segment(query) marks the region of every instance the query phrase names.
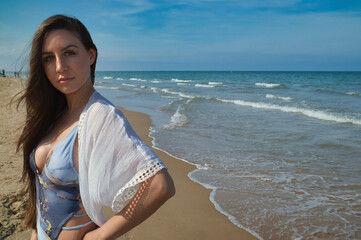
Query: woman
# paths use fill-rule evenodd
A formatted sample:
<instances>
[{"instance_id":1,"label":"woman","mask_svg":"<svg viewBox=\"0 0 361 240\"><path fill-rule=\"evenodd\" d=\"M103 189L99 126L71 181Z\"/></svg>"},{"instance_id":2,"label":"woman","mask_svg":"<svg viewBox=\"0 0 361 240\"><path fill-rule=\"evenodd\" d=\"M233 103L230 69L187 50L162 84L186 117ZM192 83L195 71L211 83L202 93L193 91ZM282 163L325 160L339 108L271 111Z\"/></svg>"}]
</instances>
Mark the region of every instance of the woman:
<instances>
[{"instance_id":1,"label":"woman","mask_svg":"<svg viewBox=\"0 0 361 240\"><path fill-rule=\"evenodd\" d=\"M125 233L146 219L175 193L174 184L164 165L151 149L139 139L121 112L93 88L97 55L97 49L84 25L78 19L60 15L55 15L45 20L39 27L34 35L30 56L30 67L28 84L18 103L25 101L27 112L27 117L23 131L18 141L18 149L23 148L24 164L22 179L27 182L27 191L29 195L29 201L24 221L25 225L33 229L31 239L113 239ZM110 206L117 214L106 222L101 211L103 206Z\"/></svg>"}]
</instances>

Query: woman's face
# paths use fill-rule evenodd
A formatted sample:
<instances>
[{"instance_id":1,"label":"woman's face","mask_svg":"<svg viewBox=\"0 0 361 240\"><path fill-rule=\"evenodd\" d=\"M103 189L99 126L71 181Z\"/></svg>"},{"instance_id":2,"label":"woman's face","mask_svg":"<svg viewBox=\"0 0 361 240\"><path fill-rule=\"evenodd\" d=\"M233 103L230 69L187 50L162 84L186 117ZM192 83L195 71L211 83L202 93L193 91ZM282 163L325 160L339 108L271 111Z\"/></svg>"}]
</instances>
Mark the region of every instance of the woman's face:
<instances>
[{"instance_id":1,"label":"woman's face","mask_svg":"<svg viewBox=\"0 0 361 240\"><path fill-rule=\"evenodd\" d=\"M75 93L82 89L87 89L88 87L92 87L92 83L90 73L90 67L93 63L95 59L96 53L95 49L86 50L82 43L75 35L75 34L69 31L59 29L61 30L55 30L48 32L45 36L42 48L42 59L44 70L49 80L54 87L65 94L70 94Z\"/></svg>"}]
</instances>

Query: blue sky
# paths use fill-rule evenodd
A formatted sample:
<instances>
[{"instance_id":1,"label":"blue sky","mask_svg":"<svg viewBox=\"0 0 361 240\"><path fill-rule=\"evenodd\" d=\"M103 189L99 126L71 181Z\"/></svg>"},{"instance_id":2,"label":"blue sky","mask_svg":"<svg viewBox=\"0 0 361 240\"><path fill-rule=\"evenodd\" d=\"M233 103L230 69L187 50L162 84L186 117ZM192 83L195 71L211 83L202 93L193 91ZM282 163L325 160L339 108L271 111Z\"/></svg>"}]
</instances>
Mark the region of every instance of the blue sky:
<instances>
[{"instance_id":1,"label":"blue sky","mask_svg":"<svg viewBox=\"0 0 361 240\"><path fill-rule=\"evenodd\" d=\"M136 0L129 1L117 0L111 1L107 0L49 1L6 0L0 2L0 68L13 70L19 57L23 56L35 30L44 19L54 14L63 14L75 16L87 26L99 51L97 70L234 70L257 71L361 71L361 0L305 0L230 0L226 1L210 0L168 0L158 1Z\"/></svg>"}]
</instances>

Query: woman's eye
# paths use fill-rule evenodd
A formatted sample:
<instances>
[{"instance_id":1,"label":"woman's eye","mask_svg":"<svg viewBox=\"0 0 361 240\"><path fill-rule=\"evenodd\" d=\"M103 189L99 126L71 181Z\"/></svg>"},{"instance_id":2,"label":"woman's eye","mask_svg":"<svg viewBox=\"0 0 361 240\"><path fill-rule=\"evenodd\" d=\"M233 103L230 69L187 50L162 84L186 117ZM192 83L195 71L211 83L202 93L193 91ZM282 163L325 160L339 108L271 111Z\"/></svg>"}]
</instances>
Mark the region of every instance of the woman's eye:
<instances>
[{"instance_id":1,"label":"woman's eye","mask_svg":"<svg viewBox=\"0 0 361 240\"><path fill-rule=\"evenodd\" d=\"M44 62L48 62L52 60L54 57L55 56L47 56L45 57L44 58Z\"/></svg>"},{"instance_id":2,"label":"woman's eye","mask_svg":"<svg viewBox=\"0 0 361 240\"><path fill-rule=\"evenodd\" d=\"M65 56L70 56L75 54L75 52L71 51L67 51L66 53L65 51Z\"/></svg>"}]
</instances>

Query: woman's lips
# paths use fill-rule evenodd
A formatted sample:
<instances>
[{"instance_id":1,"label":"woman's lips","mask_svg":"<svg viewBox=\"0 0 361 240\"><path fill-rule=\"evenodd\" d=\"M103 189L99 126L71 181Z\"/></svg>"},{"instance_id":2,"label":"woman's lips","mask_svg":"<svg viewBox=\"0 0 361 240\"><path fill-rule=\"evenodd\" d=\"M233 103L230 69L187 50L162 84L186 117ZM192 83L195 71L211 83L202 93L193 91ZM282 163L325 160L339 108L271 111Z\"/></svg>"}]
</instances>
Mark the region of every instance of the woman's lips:
<instances>
[{"instance_id":1,"label":"woman's lips","mask_svg":"<svg viewBox=\"0 0 361 240\"><path fill-rule=\"evenodd\" d=\"M58 82L61 83L67 83L74 79L74 78L65 77L63 78L59 78Z\"/></svg>"}]
</instances>

